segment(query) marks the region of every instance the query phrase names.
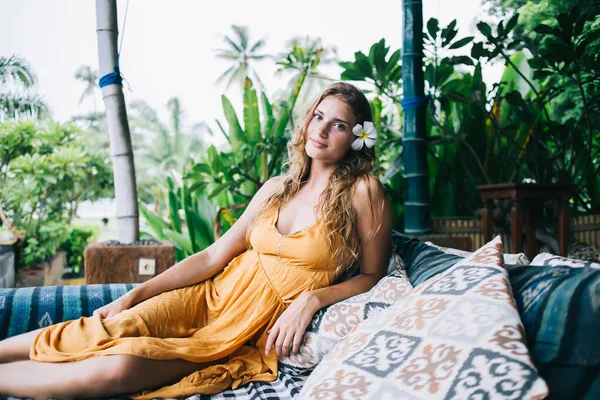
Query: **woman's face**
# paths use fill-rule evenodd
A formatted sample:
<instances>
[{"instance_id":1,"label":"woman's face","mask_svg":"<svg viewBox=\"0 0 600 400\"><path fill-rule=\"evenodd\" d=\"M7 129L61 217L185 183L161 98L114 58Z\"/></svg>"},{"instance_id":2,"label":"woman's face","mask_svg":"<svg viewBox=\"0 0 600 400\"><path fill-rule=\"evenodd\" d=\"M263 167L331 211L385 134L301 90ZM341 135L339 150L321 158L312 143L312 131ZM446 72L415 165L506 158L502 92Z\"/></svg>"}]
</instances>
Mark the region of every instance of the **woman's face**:
<instances>
[{"instance_id":1,"label":"woman's face","mask_svg":"<svg viewBox=\"0 0 600 400\"><path fill-rule=\"evenodd\" d=\"M344 157L350 149L351 144L356 138L352 131L357 122L350 106L338 97L334 96L329 96L322 100L316 108L307 128L307 133L305 148L307 155L313 159L322 161L326 163L339 163Z\"/></svg>"}]
</instances>

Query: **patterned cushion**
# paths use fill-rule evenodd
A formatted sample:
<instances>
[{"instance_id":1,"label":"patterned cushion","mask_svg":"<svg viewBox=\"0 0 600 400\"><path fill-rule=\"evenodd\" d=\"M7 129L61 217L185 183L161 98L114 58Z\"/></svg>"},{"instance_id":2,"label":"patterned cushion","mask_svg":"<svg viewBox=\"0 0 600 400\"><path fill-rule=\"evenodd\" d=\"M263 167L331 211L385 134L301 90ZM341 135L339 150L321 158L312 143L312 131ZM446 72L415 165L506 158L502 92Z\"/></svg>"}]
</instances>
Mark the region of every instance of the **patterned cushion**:
<instances>
[{"instance_id":1,"label":"patterned cushion","mask_svg":"<svg viewBox=\"0 0 600 400\"><path fill-rule=\"evenodd\" d=\"M529 259L527 257L524 253L517 253L515 254L503 254L504 264L519 265L526 265L530 263ZM451 254L456 255L462 257L466 257L473 253L455 248L442 247L437 245L429 241L424 243L436 248L442 251L447 254Z\"/></svg>"},{"instance_id":2,"label":"patterned cushion","mask_svg":"<svg viewBox=\"0 0 600 400\"><path fill-rule=\"evenodd\" d=\"M302 374L315 367L331 349L336 343L345 337L364 320L380 312L408 293L412 288L404 271L397 270L382 279L369 291L334 304L317 312L304 335L298 354L281 358L279 366L289 374L294 375Z\"/></svg>"},{"instance_id":3,"label":"patterned cushion","mask_svg":"<svg viewBox=\"0 0 600 400\"><path fill-rule=\"evenodd\" d=\"M97 285L63 286L32 287L13 289L0 289L0 340L12 336L44 327L55 323L92 315L93 311L121 296L135 286L131 284L99 284Z\"/></svg>"},{"instance_id":4,"label":"patterned cushion","mask_svg":"<svg viewBox=\"0 0 600 400\"><path fill-rule=\"evenodd\" d=\"M526 334L528 346L534 361L547 382L553 398L562 398L577 399L583 398L596 399L600 398L600 322L600 270L589 267L574 268L574 262L570 262L566 265L518 266L509 268L510 280Z\"/></svg>"},{"instance_id":5,"label":"patterned cushion","mask_svg":"<svg viewBox=\"0 0 600 400\"><path fill-rule=\"evenodd\" d=\"M432 247L417 239L408 237L393 230L392 235L392 242L394 246L395 253L404 261L410 282L415 287L432 277L447 270L455 264L463 259L463 257L445 253L437 248Z\"/></svg>"},{"instance_id":6,"label":"patterned cushion","mask_svg":"<svg viewBox=\"0 0 600 400\"><path fill-rule=\"evenodd\" d=\"M459 399L474 398L539 399L548 394L547 387L532 363L524 339L524 332L517 312L501 257L502 246L499 236L468 257L414 289L400 300L365 323L336 345L310 376L303 388L299 398L310 399Z\"/></svg>"},{"instance_id":7,"label":"patterned cushion","mask_svg":"<svg viewBox=\"0 0 600 400\"><path fill-rule=\"evenodd\" d=\"M530 265L545 266L554 266L561 265L568 266L574 268L581 268L586 267L594 269L600 269L600 264L589 261L578 260L570 258L564 257L549 253L540 253L533 259Z\"/></svg>"}]
</instances>

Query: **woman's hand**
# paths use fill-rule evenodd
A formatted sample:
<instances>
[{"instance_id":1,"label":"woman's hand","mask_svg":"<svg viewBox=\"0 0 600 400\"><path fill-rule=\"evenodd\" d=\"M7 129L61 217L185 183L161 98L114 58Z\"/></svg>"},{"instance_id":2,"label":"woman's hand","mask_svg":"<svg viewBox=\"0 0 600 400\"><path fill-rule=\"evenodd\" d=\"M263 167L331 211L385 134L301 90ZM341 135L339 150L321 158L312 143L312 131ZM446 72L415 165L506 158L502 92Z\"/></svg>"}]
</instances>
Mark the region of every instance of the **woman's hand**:
<instances>
[{"instance_id":1,"label":"woman's hand","mask_svg":"<svg viewBox=\"0 0 600 400\"><path fill-rule=\"evenodd\" d=\"M112 302L98 309L93 312L93 316L99 315L101 319L110 318L127 309L131 307L130 303L123 297L120 297Z\"/></svg>"},{"instance_id":2,"label":"woman's hand","mask_svg":"<svg viewBox=\"0 0 600 400\"><path fill-rule=\"evenodd\" d=\"M316 311L314 302L309 292L304 292L295 300L290 305L277 320L273 327L268 331L269 335L267 339L266 347L265 351L267 355L270 354L272 347L275 346L276 355L279 358L290 355L290 349L292 354L297 354L305 331L312 319Z\"/></svg>"}]
</instances>

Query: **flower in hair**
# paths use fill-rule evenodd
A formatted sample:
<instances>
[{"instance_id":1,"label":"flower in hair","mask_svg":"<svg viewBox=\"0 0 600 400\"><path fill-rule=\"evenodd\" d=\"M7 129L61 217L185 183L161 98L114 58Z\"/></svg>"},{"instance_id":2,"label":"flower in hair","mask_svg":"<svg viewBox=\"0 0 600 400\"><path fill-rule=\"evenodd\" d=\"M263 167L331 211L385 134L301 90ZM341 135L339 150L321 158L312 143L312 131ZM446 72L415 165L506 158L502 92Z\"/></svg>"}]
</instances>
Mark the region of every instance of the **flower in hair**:
<instances>
[{"instance_id":1,"label":"flower in hair","mask_svg":"<svg viewBox=\"0 0 600 400\"><path fill-rule=\"evenodd\" d=\"M370 121L365 121L364 126L360 124L355 125L352 130L353 134L358 137L354 141L351 146L353 150L358 151L362 149L364 144L369 148L374 147L376 143L376 139L378 134L372 122Z\"/></svg>"}]
</instances>

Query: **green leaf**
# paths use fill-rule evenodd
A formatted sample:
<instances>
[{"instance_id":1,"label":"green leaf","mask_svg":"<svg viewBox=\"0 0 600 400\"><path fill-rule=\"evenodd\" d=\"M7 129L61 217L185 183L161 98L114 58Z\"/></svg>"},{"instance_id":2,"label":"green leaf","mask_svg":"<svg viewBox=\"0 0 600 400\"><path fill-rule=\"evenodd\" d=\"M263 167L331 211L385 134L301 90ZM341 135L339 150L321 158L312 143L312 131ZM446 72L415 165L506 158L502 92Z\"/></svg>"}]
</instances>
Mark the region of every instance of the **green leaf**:
<instances>
[{"instance_id":1,"label":"green leaf","mask_svg":"<svg viewBox=\"0 0 600 400\"><path fill-rule=\"evenodd\" d=\"M165 238L164 231L169 228L169 225L157 214L147 209L144 204L140 204L138 208L139 208L141 214L152 230L157 238L161 240Z\"/></svg>"},{"instance_id":2,"label":"green leaf","mask_svg":"<svg viewBox=\"0 0 600 400\"><path fill-rule=\"evenodd\" d=\"M351 69L347 69L341 73L341 76L340 76L342 80L359 81L365 81L365 75L361 73L358 69L353 68ZM340 65L342 64L341 62ZM349 63L352 64L354 63Z\"/></svg>"},{"instance_id":3,"label":"green leaf","mask_svg":"<svg viewBox=\"0 0 600 400\"><path fill-rule=\"evenodd\" d=\"M455 65L461 64L473 66L474 64L473 60L468 56L452 56L454 57L449 57L442 60L442 64Z\"/></svg>"},{"instance_id":4,"label":"green leaf","mask_svg":"<svg viewBox=\"0 0 600 400\"><path fill-rule=\"evenodd\" d=\"M191 243L191 249L193 253L197 253L201 250L196 242L197 228L194 222L194 211L192 203L191 193L186 189L184 184L181 189L182 203L182 208L183 208L190 241Z\"/></svg>"},{"instance_id":5,"label":"green leaf","mask_svg":"<svg viewBox=\"0 0 600 400\"><path fill-rule=\"evenodd\" d=\"M517 23L519 18L519 14L517 13L515 13L509 20L506 25L505 31L506 33L507 34L513 30Z\"/></svg>"},{"instance_id":6,"label":"green leaf","mask_svg":"<svg viewBox=\"0 0 600 400\"><path fill-rule=\"evenodd\" d=\"M398 67L399 66L398 62L400 61L401 55L401 49L398 49L391 55L387 63L386 68L384 72L384 75L389 77L390 73L394 67Z\"/></svg>"},{"instance_id":7,"label":"green leaf","mask_svg":"<svg viewBox=\"0 0 600 400\"><path fill-rule=\"evenodd\" d=\"M245 136L234 109L230 101L223 95L222 98L222 103L224 111L225 116L229 124L229 139L231 147L235 151L240 144L244 142Z\"/></svg>"},{"instance_id":8,"label":"green leaf","mask_svg":"<svg viewBox=\"0 0 600 400\"><path fill-rule=\"evenodd\" d=\"M252 82L249 78L246 78L244 85L244 110L243 115L246 140L254 143L261 140L260 124L258 102L256 91L253 87Z\"/></svg>"},{"instance_id":9,"label":"green leaf","mask_svg":"<svg viewBox=\"0 0 600 400\"><path fill-rule=\"evenodd\" d=\"M458 40L451 44L449 48L450 49L457 49L463 47L472 41L474 38L473 36L469 36Z\"/></svg>"},{"instance_id":10,"label":"green leaf","mask_svg":"<svg viewBox=\"0 0 600 400\"><path fill-rule=\"evenodd\" d=\"M369 58L359 51L355 53L355 60L356 58L355 64L356 68L367 78L375 79L373 73L373 67Z\"/></svg>"},{"instance_id":11,"label":"green leaf","mask_svg":"<svg viewBox=\"0 0 600 400\"><path fill-rule=\"evenodd\" d=\"M549 26L545 24L540 24L533 30L537 33L542 34L556 35L558 32L556 29Z\"/></svg>"},{"instance_id":12,"label":"green leaf","mask_svg":"<svg viewBox=\"0 0 600 400\"><path fill-rule=\"evenodd\" d=\"M429 34L432 38L436 37L439 30L439 23L437 19L435 18L430 18L426 24L427 30Z\"/></svg>"},{"instance_id":13,"label":"green leaf","mask_svg":"<svg viewBox=\"0 0 600 400\"><path fill-rule=\"evenodd\" d=\"M194 182L188 189L188 191L191 193L202 192L207 185L207 183L205 182Z\"/></svg>"},{"instance_id":14,"label":"green leaf","mask_svg":"<svg viewBox=\"0 0 600 400\"><path fill-rule=\"evenodd\" d=\"M488 24L484 22L479 22L477 25L478 30L489 40L493 38L492 34L492 30L489 24Z\"/></svg>"},{"instance_id":15,"label":"green leaf","mask_svg":"<svg viewBox=\"0 0 600 400\"><path fill-rule=\"evenodd\" d=\"M267 95L263 92L261 95L261 102L264 116L265 120L264 123L264 127L263 138L270 136L275 120L273 114L272 106L268 99Z\"/></svg>"},{"instance_id":16,"label":"green leaf","mask_svg":"<svg viewBox=\"0 0 600 400\"><path fill-rule=\"evenodd\" d=\"M490 52L483 47L483 43L479 42L477 42L473 44L471 51L471 57L475 59L479 59L481 58L488 57Z\"/></svg>"},{"instance_id":17,"label":"green leaf","mask_svg":"<svg viewBox=\"0 0 600 400\"><path fill-rule=\"evenodd\" d=\"M458 29L454 28L456 27L456 19L455 19L449 23L449 25L442 29L441 33L442 41L442 47L444 47L450 43L456 36L458 32Z\"/></svg>"},{"instance_id":18,"label":"green leaf","mask_svg":"<svg viewBox=\"0 0 600 400\"><path fill-rule=\"evenodd\" d=\"M277 138L283 136L286 127L289 121L289 110L286 104L285 104L280 108L278 116L274 125L273 132L273 137Z\"/></svg>"},{"instance_id":19,"label":"green leaf","mask_svg":"<svg viewBox=\"0 0 600 400\"><path fill-rule=\"evenodd\" d=\"M208 199L211 199L215 197L226 189L231 185L231 182L227 182L225 183L221 183L215 186L215 187L212 191L208 197Z\"/></svg>"},{"instance_id":20,"label":"green leaf","mask_svg":"<svg viewBox=\"0 0 600 400\"><path fill-rule=\"evenodd\" d=\"M204 163L196 163L192 169L192 170L197 173L202 173L210 175L212 174L212 171L208 165Z\"/></svg>"},{"instance_id":21,"label":"green leaf","mask_svg":"<svg viewBox=\"0 0 600 400\"><path fill-rule=\"evenodd\" d=\"M385 59L389 50L389 47L386 48L385 43L385 39L381 39L380 41L372 46L372 55L371 59L370 64L374 65L377 73L378 77L380 77L384 75L386 63Z\"/></svg>"},{"instance_id":22,"label":"green leaf","mask_svg":"<svg viewBox=\"0 0 600 400\"><path fill-rule=\"evenodd\" d=\"M170 230L166 229L165 232L165 237L172 242L175 246L184 251L189 255L196 253L193 250L192 243L188 235Z\"/></svg>"},{"instance_id":23,"label":"green leaf","mask_svg":"<svg viewBox=\"0 0 600 400\"><path fill-rule=\"evenodd\" d=\"M214 176L221 172L222 166L222 164L220 156L215 146L211 145L208 149L207 153L208 155L208 159Z\"/></svg>"}]
</instances>

